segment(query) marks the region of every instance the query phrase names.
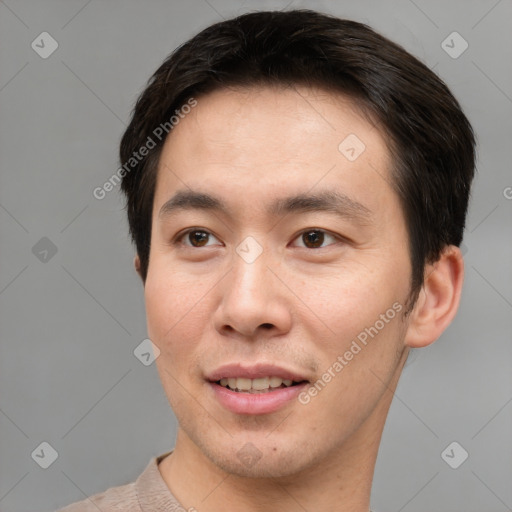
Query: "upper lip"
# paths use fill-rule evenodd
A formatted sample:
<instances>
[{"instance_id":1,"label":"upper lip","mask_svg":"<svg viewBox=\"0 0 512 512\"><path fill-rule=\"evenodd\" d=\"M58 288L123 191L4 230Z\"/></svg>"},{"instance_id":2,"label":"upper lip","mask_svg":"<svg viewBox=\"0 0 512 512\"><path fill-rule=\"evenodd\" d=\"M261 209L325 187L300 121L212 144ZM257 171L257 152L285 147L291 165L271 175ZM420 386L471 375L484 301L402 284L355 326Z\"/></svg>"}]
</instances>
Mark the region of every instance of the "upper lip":
<instances>
[{"instance_id":1,"label":"upper lip","mask_svg":"<svg viewBox=\"0 0 512 512\"><path fill-rule=\"evenodd\" d=\"M216 382L223 378L246 378L253 379L265 377L277 377L290 380L297 382L308 380L305 376L295 371L271 364L263 364L245 365L241 363L234 363L221 366L207 375L206 379L212 382Z\"/></svg>"}]
</instances>

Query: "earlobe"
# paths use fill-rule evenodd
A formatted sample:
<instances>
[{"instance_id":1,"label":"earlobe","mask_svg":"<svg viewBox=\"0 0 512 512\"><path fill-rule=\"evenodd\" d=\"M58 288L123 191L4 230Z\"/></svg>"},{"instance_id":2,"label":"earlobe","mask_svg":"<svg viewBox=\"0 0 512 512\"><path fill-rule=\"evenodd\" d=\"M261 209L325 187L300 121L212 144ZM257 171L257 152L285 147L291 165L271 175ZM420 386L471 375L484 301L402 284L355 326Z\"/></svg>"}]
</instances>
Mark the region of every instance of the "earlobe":
<instances>
[{"instance_id":1,"label":"earlobe","mask_svg":"<svg viewBox=\"0 0 512 512\"><path fill-rule=\"evenodd\" d=\"M459 248L451 245L446 247L438 261L433 264L426 266L424 282L417 301L411 313L405 338L405 344L412 348L424 347L436 341L454 318L459 306L464 274L464 262Z\"/></svg>"},{"instance_id":2,"label":"earlobe","mask_svg":"<svg viewBox=\"0 0 512 512\"><path fill-rule=\"evenodd\" d=\"M134 258L134 266L136 271L142 279L142 277L140 267L140 259L138 255L138 253Z\"/></svg>"}]
</instances>

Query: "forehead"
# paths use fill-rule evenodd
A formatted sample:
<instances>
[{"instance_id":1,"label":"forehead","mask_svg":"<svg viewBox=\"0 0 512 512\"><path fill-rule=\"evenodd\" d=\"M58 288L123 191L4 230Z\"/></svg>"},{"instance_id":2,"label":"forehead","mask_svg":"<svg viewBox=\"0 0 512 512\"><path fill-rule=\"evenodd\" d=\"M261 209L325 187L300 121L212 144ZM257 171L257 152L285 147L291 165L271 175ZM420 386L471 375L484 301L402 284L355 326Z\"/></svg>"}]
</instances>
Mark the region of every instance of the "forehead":
<instances>
[{"instance_id":1,"label":"forehead","mask_svg":"<svg viewBox=\"0 0 512 512\"><path fill-rule=\"evenodd\" d=\"M168 136L160 158L154 207L173 189L200 185L207 188L222 188L235 194L254 195L259 189L262 193L285 188L299 190L300 185L307 190L322 180L323 187L349 181L364 196L364 189L374 182L374 193L387 186L390 192L388 173L390 158L385 139L379 130L363 116L353 101L341 95L318 89L299 87L286 89L274 87L222 89L197 98L197 106L184 116Z\"/></svg>"}]
</instances>

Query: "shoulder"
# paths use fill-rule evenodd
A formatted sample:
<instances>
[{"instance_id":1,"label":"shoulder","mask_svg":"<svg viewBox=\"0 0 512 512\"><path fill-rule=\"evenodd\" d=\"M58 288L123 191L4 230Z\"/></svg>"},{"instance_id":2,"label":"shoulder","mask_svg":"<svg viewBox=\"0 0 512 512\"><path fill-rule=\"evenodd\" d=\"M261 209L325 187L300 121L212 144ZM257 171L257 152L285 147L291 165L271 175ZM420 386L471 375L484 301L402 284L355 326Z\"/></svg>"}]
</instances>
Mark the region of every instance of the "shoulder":
<instances>
[{"instance_id":1,"label":"shoulder","mask_svg":"<svg viewBox=\"0 0 512 512\"><path fill-rule=\"evenodd\" d=\"M170 510L184 510L170 491L159 472L158 464L172 452L168 452L151 459L144 470L134 482L110 488L103 492L95 494L86 499L71 504L55 512L109 512L141 512L145 510L150 510L154 512L166 512Z\"/></svg>"},{"instance_id":2,"label":"shoulder","mask_svg":"<svg viewBox=\"0 0 512 512\"><path fill-rule=\"evenodd\" d=\"M103 512L116 512L120 511L133 512L141 512L135 489L135 481L128 484L110 488L103 492L93 495L88 498L78 502L73 503L57 511L58 512L98 512L99 509Z\"/></svg>"}]
</instances>

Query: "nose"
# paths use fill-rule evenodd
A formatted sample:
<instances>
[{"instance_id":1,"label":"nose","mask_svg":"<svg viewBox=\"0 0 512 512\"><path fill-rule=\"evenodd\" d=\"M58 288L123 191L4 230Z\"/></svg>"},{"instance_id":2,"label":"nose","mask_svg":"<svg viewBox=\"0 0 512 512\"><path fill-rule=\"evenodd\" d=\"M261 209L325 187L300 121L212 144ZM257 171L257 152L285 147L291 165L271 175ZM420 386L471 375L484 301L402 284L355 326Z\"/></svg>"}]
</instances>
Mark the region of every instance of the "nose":
<instances>
[{"instance_id":1,"label":"nose","mask_svg":"<svg viewBox=\"0 0 512 512\"><path fill-rule=\"evenodd\" d=\"M290 330L292 321L290 295L286 288L278 276L278 271L269 267L279 267L271 262L264 251L255 261L249 263L235 253L233 267L222 282L222 297L214 314L214 322L216 330L224 335L238 335L245 338L256 339L263 336L268 337L284 334Z\"/></svg>"}]
</instances>

